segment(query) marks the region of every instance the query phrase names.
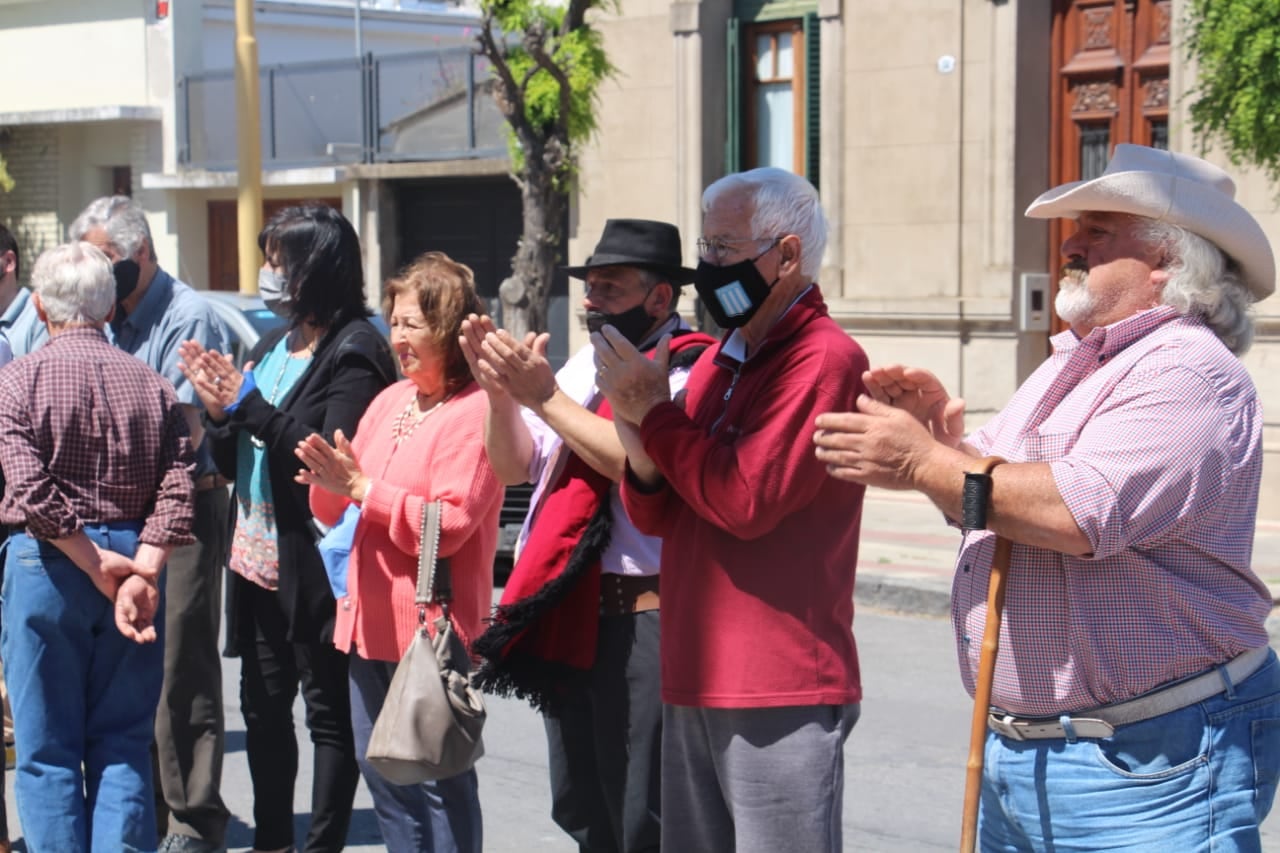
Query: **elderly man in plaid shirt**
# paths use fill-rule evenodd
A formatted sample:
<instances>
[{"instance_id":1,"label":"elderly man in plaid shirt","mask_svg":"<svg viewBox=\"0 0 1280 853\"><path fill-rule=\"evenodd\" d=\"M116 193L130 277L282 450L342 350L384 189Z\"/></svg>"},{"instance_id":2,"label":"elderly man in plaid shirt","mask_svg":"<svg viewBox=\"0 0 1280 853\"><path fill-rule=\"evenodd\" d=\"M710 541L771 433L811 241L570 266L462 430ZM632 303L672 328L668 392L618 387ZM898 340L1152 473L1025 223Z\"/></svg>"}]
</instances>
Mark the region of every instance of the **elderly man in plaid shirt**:
<instances>
[{"instance_id":1,"label":"elderly man in plaid shirt","mask_svg":"<svg viewBox=\"0 0 1280 853\"><path fill-rule=\"evenodd\" d=\"M1029 217L1076 219L1078 228L1062 247L1068 260L1054 307L1069 329L1053 338L1054 352L992 421L965 440L960 437L963 407L926 371L896 366L871 370L856 412L820 416L815 440L832 476L878 486L921 490L953 521L961 518L963 483L979 457L1003 457L984 484L990 491L988 529L965 531L953 585L953 616L963 682L973 692L986 611L985 594L997 534L1013 542L987 738L979 826L982 850L1254 851L1280 775L1280 666L1267 644L1268 591L1250 567L1262 458L1262 415L1254 385L1237 357L1252 341L1251 303L1273 293L1276 266L1262 227L1234 199L1234 183L1221 169L1191 156L1122 144L1102 176L1052 189L1031 204Z\"/></svg>"},{"instance_id":2,"label":"elderly man in plaid shirt","mask_svg":"<svg viewBox=\"0 0 1280 853\"><path fill-rule=\"evenodd\" d=\"M6 483L0 519L13 530L7 546L3 593L3 656L12 694L17 743L16 794L23 832L29 851L119 850L154 851L157 846L150 754L153 720L161 685L163 620L154 619L160 603L159 578L171 549L192 541L194 457L184 417L171 385L143 363L109 344L102 329L115 307L115 283L108 257L88 243L52 248L38 259L32 273L36 310L52 335L48 345L0 370L0 460Z\"/></svg>"}]
</instances>

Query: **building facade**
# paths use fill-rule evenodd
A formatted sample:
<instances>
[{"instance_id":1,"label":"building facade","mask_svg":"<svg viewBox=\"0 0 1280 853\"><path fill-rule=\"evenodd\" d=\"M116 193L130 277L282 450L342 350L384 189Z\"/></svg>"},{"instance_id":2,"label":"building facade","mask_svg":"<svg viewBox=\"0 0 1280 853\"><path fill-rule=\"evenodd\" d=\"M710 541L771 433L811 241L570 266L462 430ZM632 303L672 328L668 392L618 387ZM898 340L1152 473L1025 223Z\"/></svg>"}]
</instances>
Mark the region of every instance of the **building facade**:
<instances>
[{"instance_id":1,"label":"building facade","mask_svg":"<svg viewBox=\"0 0 1280 853\"><path fill-rule=\"evenodd\" d=\"M568 228L568 260L587 257L608 217L650 217L678 222L692 264L702 188L728 171L767 164L793 169L818 185L833 226L820 280L835 316L876 361L929 366L967 403L972 425L990 416L1047 353L1062 224L1024 219L1025 206L1049 185L1098 174L1116 142L1138 142L1194 152L1183 96L1194 82L1180 40L1181 0L627 0L597 20L618 73L600 92L598 136L585 150ZM372 303L384 278L422 250L440 248L474 266L483 295L495 301L519 232L519 199L508 169L500 121L485 89L486 69L469 56L478 14L468 5L412 0L364 0L358 27L353 0L259 0L255 5L263 92L264 194L268 211L291 201L318 197L340 206L361 232ZM60 240L84 201L107 192L131 191L149 211L161 262L198 287L236 288L232 0L45 0L0 0L0 67L10 84L0 108L0 151L18 185L0 198L0 219L14 229L29 257ZM1267 410L1262 518L1280 520L1280 380L1266 366L1280 357L1279 297L1259 305L1257 342L1246 358ZM1235 170L1239 196L1280 247L1276 191L1257 174ZM560 282L553 308L552 334L561 355L586 341L577 295Z\"/></svg>"},{"instance_id":2,"label":"building facade","mask_svg":"<svg viewBox=\"0 0 1280 853\"><path fill-rule=\"evenodd\" d=\"M836 319L865 345L873 363L910 363L931 369L967 404L970 426L984 422L1047 354L1063 225L1023 218L1026 205L1050 185L1099 174L1117 142L1134 142L1196 152L1182 97L1193 82L1180 39L1181 1L1164 0L627 0L623 14L601 20L618 74L602 92L600 137L587 153L571 232L570 255L585 257L609 216L646 216L679 222L692 263L701 189L728 170L777 164L808 176L819 188L833 227L820 280ZM1262 518L1280 520L1280 380L1267 366L1280 358L1280 297L1259 304L1257 342L1245 358L1267 410ZM1227 166L1238 182L1238 199L1256 215L1280 251L1276 190L1257 174Z\"/></svg>"},{"instance_id":3,"label":"building facade","mask_svg":"<svg viewBox=\"0 0 1280 853\"><path fill-rule=\"evenodd\" d=\"M259 0L254 3L261 106L264 214L303 200L321 200L343 210L362 236L370 303L377 306L382 281L424 250L441 249L473 267L483 295L497 306L497 287L507 274L520 229L519 190L510 179L503 123L489 92L487 66L473 51L478 14L474 8L439 0L362 0L358 14L353 0ZM29 258L65 238L66 227L89 199L115 191L132 195L147 209L161 263L198 288L238 290L234 0L94 0L0 0L0 71L10 83L0 107L0 148L17 186L0 197L0 219L12 228ZM568 315L560 287L556 329L563 348Z\"/></svg>"}]
</instances>

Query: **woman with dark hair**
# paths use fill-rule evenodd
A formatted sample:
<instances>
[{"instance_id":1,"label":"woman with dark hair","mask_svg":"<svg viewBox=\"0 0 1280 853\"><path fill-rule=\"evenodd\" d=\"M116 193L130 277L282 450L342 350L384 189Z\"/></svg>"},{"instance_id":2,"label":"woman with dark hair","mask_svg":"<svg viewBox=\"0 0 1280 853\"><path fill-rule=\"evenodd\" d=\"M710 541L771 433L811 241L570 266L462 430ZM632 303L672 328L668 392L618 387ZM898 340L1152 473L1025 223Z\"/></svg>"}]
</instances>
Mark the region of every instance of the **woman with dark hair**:
<instances>
[{"instance_id":1,"label":"woman with dark hair","mask_svg":"<svg viewBox=\"0 0 1280 853\"><path fill-rule=\"evenodd\" d=\"M298 466L292 450L306 436L351 432L374 397L395 379L395 366L386 341L368 319L358 237L342 214L322 204L285 208L273 216L258 236L265 260L259 275L259 291L268 308L289 321L257 343L243 375L226 356L188 342L183 348L184 369L204 403L216 461L223 475L235 480L233 528L227 601L227 653L242 657L240 706L246 723L246 750L254 790L255 852L293 849L293 796L298 760L292 705L301 685L314 753L311 823L304 851L338 851L344 847L359 776L351 728L347 655L333 647L335 600L315 544L317 535L305 487L293 481Z\"/></svg>"},{"instance_id":2,"label":"woman with dark hair","mask_svg":"<svg viewBox=\"0 0 1280 853\"><path fill-rule=\"evenodd\" d=\"M332 525L351 503L361 507L349 561L348 596L342 599L334 632L337 648L350 653L351 712L358 755L387 849L400 853L415 851L480 853L482 834L476 769L446 779L409 786L392 785L364 760L372 727L382 707L393 674L418 625L415 591L422 518L427 503L442 502L439 555L449 560L453 596L449 615L467 647L480 633L491 606L493 565L503 489L489 463L482 438L488 398L473 380L459 343L463 318L482 311L469 268L436 251L423 256L385 286L384 311L389 315L391 343L406 379L382 391L361 420L353 442L338 434L334 445L315 434L301 443L296 454L306 466L298 480L311 484L311 503L317 518ZM428 605L427 622L431 625L441 613L439 604Z\"/></svg>"}]
</instances>

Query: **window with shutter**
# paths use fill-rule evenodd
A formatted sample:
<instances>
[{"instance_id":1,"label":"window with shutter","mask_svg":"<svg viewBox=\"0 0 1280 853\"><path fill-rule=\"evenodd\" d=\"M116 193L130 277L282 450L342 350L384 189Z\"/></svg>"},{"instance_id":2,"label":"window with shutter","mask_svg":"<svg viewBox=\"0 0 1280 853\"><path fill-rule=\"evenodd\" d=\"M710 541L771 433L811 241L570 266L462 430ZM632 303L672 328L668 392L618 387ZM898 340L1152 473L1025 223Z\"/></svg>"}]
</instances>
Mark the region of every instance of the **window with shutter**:
<instances>
[{"instance_id":1,"label":"window with shutter","mask_svg":"<svg viewBox=\"0 0 1280 853\"><path fill-rule=\"evenodd\" d=\"M820 130L820 84L821 74L819 24L814 3L785 0L739 0L726 30L727 46L727 134L725 156L726 173L763 166L777 166L805 176L816 186L819 178Z\"/></svg>"}]
</instances>

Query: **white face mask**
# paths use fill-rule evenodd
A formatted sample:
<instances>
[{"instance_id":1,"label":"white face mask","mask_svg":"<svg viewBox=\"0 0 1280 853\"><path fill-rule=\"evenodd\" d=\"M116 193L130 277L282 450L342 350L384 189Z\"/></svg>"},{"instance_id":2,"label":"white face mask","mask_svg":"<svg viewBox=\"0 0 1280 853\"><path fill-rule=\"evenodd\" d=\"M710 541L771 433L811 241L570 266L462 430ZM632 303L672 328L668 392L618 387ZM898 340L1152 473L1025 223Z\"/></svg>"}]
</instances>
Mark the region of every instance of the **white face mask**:
<instances>
[{"instance_id":1,"label":"white face mask","mask_svg":"<svg viewBox=\"0 0 1280 853\"><path fill-rule=\"evenodd\" d=\"M274 314L283 318L288 318L293 301L293 297L287 290L287 282L284 276L273 270L265 267L260 269L258 277L258 286L259 294L267 308Z\"/></svg>"}]
</instances>

